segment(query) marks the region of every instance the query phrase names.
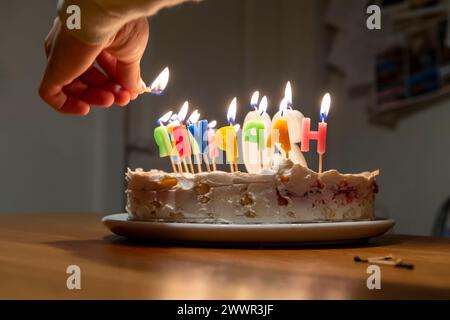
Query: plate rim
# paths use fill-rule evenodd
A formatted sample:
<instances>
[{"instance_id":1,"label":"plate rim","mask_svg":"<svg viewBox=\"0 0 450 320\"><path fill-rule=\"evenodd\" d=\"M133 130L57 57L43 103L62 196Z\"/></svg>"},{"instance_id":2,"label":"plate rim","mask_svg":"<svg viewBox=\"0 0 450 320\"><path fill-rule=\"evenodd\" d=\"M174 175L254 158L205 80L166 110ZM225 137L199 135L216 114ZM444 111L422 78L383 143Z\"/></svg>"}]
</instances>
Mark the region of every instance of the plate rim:
<instances>
[{"instance_id":1,"label":"plate rim","mask_svg":"<svg viewBox=\"0 0 450 320\"><path fill-rule=\"evenodd\" d=\"M376 217L375 220L352 221L320 222L281 223L238 224L232 223L228 224L214 223L196 223L186 222L164 221L127 220L121 219L117 219L116 217L121 217L128 216L128 213L117 213L115 214L110 214L102 217L101 221L105 225L109 222L132 224L140 224L163 226L182 227L215 228L224 228L222 229L231 228L236 229L241 228L245 229L254 228L260 228L265 229L272 228L283 229L317 227L336 227L337 225L344 226L354 226L371 224L372 225L382 225L391 224L391 227L395 225L395 220L391 218L384 218Z\"/></svg>"},{"instance_id":2,"label":"plate rim","mask_svg":"<svg viewBox=\"0 0 450 320\"><path fill-rule=\"evenodd\" d=\"M114 234L130 239L167 243L215 246L265 246L299 246L315 244L337 244L362 242L382 235L391 230L396 222L390 218L376 218L376 220L302 223L242 224L221 224L205 223L128 220L127 212L103 216L102 221L105 227Z\"/></svg>"}]
</instances>

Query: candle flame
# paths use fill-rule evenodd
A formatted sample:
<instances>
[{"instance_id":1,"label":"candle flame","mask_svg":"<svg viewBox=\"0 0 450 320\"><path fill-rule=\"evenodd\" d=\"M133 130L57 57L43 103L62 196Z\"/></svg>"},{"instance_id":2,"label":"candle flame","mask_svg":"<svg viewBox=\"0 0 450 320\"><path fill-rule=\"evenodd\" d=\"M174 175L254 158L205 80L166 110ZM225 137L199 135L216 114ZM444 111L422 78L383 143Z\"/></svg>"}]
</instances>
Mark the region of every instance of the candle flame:
<instances>
[{"instance_id":1,"label":"candle flame","mask_svg":"<svg viewBox=\"0 0 450 320\"><path fill-rule=\"evenodd\" d=\"M171 111L169 111L160 118L159 118L157 122L159 123L157 124L164 125L171 120L172 116L173 116L173 112Z\"/></svg>"},{"instance_id":2,"label":"candle flame","mask_svg":"<svg viewBox=\"0 0 450 320\"><path fill-rule=\"evenodd\" d=\"M292 90L290 81L288 81L285 88L285 92L284 99L285 99L287 104L287 108L291 108L292 106Z\"/></svg>"},{"instance_id":3,"label":"candle flame","mask_svg":"<svg viewBox=\"0 0 450 320\"><path fill-rule=\"evenodd\" d=\"M256 109L257 103L258 105L259 95L259 91L255 91L252 96L251 99L250 106L255 109Z\"/></svg>"},{"instance_id":4,"label":"candle flame","mask_svg":"<svg viewBox=\"0 0 450 320\"><path fill-rule=\"evenodd\" d=\"M326 93L323 97L321 105L320 114L321 120L323 123L326 119L328 115L330 109L331 103L331 97L329 93Z\"/></svg>"},{"instance_id":5,"label":"candle flame","mask_svg":"<svg viewBox=\"0 0 450 320\"><path fill-rule=\"evenodd\" d=\"M240 129L240 124L235 124L237 125L234 125L235 132L237 133Z\"/></svg>"},{"instance_id":6,"label":"candle flame","mask_svg":"<svg viewBox=\"0 0 450 320\"><path fill-rule=\"evenodd\" d=\"M228 109L227 118L229 124L234 124L236 116L237 106L237 98L235 97L230 104Z\"/></svg>"},{"instance_id":7,"label":"candle flame","mask_svg":"<svg viewBox=\"0 0 450 320\"><path fill-rule=\"evenodd\" d=\"M171 127L175 127L181 125L180 121L177 119L173 117L172 116L169 122L169 126Z\"/></svg>"},{"instance_id":8,"label":"candle flame","mask_svg":"<svg viewBox=\"0 0 450 320\"><path fill-rule=\"evenodd\" d=\"M192 124L198 122L199 118L200 118L200 114L197 109L195 110L194 110L188 119L188 122Z\"/></svg>"},{"instance_id":9,"label":"candle flame","mask_svg":"<svg viewBox=\"0 0 450 320\"><path fill-rule=\"evenodd\" d=\"M167 66L158 76L153 82L150 87L151 92L155 93L156 94L162 94L168 83L169 79L169 69Z\"/></svg>"},{"instance_id":10,"label":"candle flame","mask_svg":"<svg viewBox=\"0 0 450 320\"><path fill-rule=\"evenodd\" d=\"M261 116L267 111L268 105L268 100L266 96L265 96L261 99L258 109L260 117Z\"/></svg>"},{"instance_id":11,"label":"candle flame","mask_svg":"<svg viewBox=\"0 0 450 320\"><path fill-rule=\"evenodd\" d=\"M208 124L208 126L211 130L212 129L216 127L217 123L217 122L218 121L214 120L212 121Z\"/></svg>"},{"instance_id":12,"label":"candle flame","mask_svg":"<svg viewBox=\"0 0 450 320\"><path fill-rule=\"evenodd\" d=\"M188 111L189 104L188 101L185 101L177 115L177 119L181 122L183 122L185 119L187 115Z\"/></svg>"},{"instance_id":13,"label":"candle flame","mask_svg":"<svg viewBox=\"0 0 450 320\"><path fill-rule=\"evenodd\" d=\"M288 104L286 98L283 98L280 103L279 111L281 116L284 116L284 112L288 109Z\"/></svg>"}]
</instances>

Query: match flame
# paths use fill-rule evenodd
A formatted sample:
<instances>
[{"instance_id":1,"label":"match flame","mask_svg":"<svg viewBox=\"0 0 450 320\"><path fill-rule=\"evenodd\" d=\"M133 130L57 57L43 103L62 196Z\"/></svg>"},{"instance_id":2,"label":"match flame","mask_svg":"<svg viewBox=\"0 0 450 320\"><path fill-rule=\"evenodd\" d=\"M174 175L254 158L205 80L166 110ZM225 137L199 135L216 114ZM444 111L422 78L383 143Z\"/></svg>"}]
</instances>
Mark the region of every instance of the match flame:
<instances>
[{"instance_id":1,"label":"match flame","mask_svg":"<svg viewBox=\"0 0 450 320\"><path fill-rule=\"evenodd\" d=\"M183 122L185 119L187 115L188 111L189 104L188 101L185 101L183 105L177 115L177 119L181 122Z\"/></svg>"},{"instance_id":2,"label":"match flame","mask_svg":"<svg viewBox=\"0 0 450 320\"><path fill-rule=\"evenodd\" d=\"M200 114L197 109L195 110L194 110L188 119L188 122L192 124L198 122L199 118L200 118Z\"/></svg>"},{"instance_id":3,"label":"match flame","mask_svg":"<svg viewBox=\"0 0 450 320\"><path fill-rule=\"evenodd\" d=\"M292 106L292 90L290 81L288 81L285 88L285 94L284 99L285 99L287 104L287 108L291 108Z\"/></svg>"},{"instance_id":4,"label":"match flame","mask_svg":"<svg viewBox=\"0 0 450 320\"><path fill-rule=\"evenodd\" d=\"M252 96L251 99L250 106L255 109L256 109L257 103L258 105L259 95L259 91L255 91Z\"/></svg>"},{"instance_id":5,"label":"match flame","mask_svg":"<svg viewBox=\"0 0 450 320\"><path fill-rule=\"evenodd\" d=\"M280 103L279 111L281 116L284 116L284 112L288 109L288 104L286 98L283 98Z\"/></svg>"},{"instance_id":6,"label":"match flame","mask_svg":"<svg viewBox=\"0 0 450 320\"><path fill-rule=\"evenodd\" d=\"M329 93L326 93L323 97L321 105L320 114L321 120L322 122L326 121L327 116L328 116L331 104L331 97Z\"/></svg>"},{"instance_id":7,"label":"match flame","mask_svg":"<svg viewBox=\"0 0 450 320\"><path fill-rule=\"evenodd\" d=\"M227 119L229 124L234 124L236 116L237 106L237 98L235 97L230 104L228 110L227 115Z\"/></svg>"},{"instance_id":8,"label":"match flame","mask_svg":"<svg viewBox=\"0 0 450 320\"><path fill-rule=\"evenodd\" d=\"M173 114L173 112L171 111L169 111L160 118L158 120L158 124L163 125L167 124L171 119Z\"/></svg>"},{"instance_id":9,"label":"match flame","mask_svg":"<svg viewBox=\"0 0 450 320\"><path fill-rule=\"evenodd\" d=\"M163 92L167 85L169 80L169 69L170 68L166 67L153 82L150 87L151 92L158 94L160 94Z\"/></svg>"},{"instance_id":10,"label":"match flame","mask_svg":"<svg viewBox=\"0 0 450 320\"><path fill-rule=\"evenodd\" d=\"M218 121L214 120L212 121L208 124L208 126L211 130L212 129L216 127L217 123L217 122Z\"/></svg>"},{"instance_id":11,"label":"match flame","mask_svg":"<svg viewBox=\"0 0 450 320\"><path fill-rule=\"evenodd\" d=\"M268 100L266 96L265 96L261 99L258 109L260 117L261 116L267 111L268 105Z\"/></svg>"}]
</instances>

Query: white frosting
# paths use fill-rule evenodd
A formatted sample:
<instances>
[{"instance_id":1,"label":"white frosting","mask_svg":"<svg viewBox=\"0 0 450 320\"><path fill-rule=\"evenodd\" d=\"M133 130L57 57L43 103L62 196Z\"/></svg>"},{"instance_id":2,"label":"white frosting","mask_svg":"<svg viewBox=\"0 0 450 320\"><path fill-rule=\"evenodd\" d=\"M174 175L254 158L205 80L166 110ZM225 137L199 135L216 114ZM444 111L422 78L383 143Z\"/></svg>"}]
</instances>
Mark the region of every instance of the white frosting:
<instances>
[{"instance_id":1,"label":"white frosting","mask_svg":"<svg viewBox=\"0 0 450 320\"><path fill-rule=\"evenodd\" d=\"M127 172L128 188L128 210L132 218L151 220L159 219L174 221L216 221L236 223L306 222L328 220L336 221L358 219L373 219L374 190L376 193L376 185L374 180L379 171L356 174L342 174L333 169L320 174L285 159L271 169L265 169L262 174L217 172L207 173L175 175L156 170L146 172L139 170Z\"/></svg>"}]
</instances>

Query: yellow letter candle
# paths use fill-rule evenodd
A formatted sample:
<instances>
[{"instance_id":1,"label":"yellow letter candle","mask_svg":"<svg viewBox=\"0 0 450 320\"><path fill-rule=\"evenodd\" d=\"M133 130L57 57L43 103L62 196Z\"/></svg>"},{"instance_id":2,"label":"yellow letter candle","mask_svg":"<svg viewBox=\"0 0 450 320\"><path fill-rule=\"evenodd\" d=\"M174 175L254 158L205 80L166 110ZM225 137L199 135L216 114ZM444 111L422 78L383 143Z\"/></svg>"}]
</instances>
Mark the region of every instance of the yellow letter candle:
<instances>
[{"instance_id":1,"label":"yellow letter candle","mask_svg":"<svg viewBox=\"0 0 450 320\"><path fill-rule=\"evenodd\" d=\"M237 165L238 157L238 153L237 138L235 129L234 125L236 114L237 104L237 100L235 97L230 104L228 109L227 118L229 125L225 127L218 129L215 136L215 140L216 146L220 149L225 152L226 158L230 165L230 172L238 171ZM234 164L234 169L232 168Z\"/></svg>"}]
</instances>

